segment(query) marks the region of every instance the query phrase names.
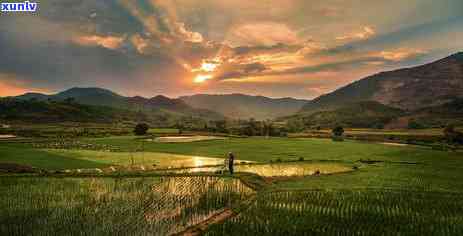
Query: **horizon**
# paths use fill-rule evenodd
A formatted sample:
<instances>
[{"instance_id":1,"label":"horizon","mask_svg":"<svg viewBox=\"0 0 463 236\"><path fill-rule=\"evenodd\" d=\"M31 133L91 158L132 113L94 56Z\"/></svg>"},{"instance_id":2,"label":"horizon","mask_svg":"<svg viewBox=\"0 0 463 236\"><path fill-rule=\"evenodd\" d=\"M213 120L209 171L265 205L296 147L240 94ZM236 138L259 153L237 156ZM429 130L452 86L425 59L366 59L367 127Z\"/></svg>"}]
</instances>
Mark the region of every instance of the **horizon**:
<instances>
[{"instance_id":1,"label":"horizon","mask_svg":"<svg viewBox=\"0 0 463 236\"><path fill-rule=\"evenodd\" d=\"M249 94L236 92L224 93L196 93L177 96L168 96L164 94L159 94L143 96L144 95L134 94L132 95L126 94L103 87L89 87L81 86L83 87L76 86L55 91L51 92L30 91L26 91L15 95L3 96L2 97L0 93L0 98L14 97L29 94L39 94L51 96L73 89L98 89L107 90L120 96L127 97L140 97L148 99L153 98L158 96L162 96L166 97L170 99L180 99L183 97L189 97L198 95L215 96L223 96L240 95L252 97L261 97L273 99L290 99L311 101L321 96L329 94L350 84L350 83L336 88L333 90L326 93L320 94L319 96L312 98L301 98L288 96L286 97L277 97L267 96L259 94ZM404 67L393 69L386 71L380 71L370 75L352 81L351 83L362 80L371 76L386 72L391 72L404 69L408 69L422 66L436 62L459 54L463 54L463 51L458 51L443 58L437 59L421 64L416 65L412 65L408 67Z\"/></svg>"},{"instance_id":2,"label":"horizon","mask_svg":"<svg viewBox=\"0 0 463 236\"><path fill-rule=\"evenodd\" d=\"M445 3L433 1L414 0L405 5L402 1L394 0L387 3L354 1L349 3L336 0L307 2L296 0L282 2L212 1L187 0L94 2L89 0L71 4L56 0L51 0L40 4L38 11L33 14L1 13L0 32L1 58L9 58L0 64L0 97L15 96L30 92L51 94L75 87L95 87L108 89L124 96L152 97L158 95L174 98L199 94L217 95L240 94L273 98L290 98L310 100L376 73L422 65L462 51L463 43L454 39L463 36L463 15L459 9L463 9L463 1L451 0Z\"/></svg>"}]
</instances>

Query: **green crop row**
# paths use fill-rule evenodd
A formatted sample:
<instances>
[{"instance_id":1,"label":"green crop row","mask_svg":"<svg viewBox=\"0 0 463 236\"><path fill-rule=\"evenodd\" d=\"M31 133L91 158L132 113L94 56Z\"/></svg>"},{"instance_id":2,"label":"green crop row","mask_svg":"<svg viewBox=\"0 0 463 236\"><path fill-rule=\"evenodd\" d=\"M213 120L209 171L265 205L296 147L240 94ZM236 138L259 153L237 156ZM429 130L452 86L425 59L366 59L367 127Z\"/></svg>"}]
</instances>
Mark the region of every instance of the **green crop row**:
<instances>
[{"instance_id":1,"label":"green crop row","mask_svg":"<svg viewBox=\"0 0 463 236\"><path fill-rule=\"evenodd\" d=\"M187 227L201 222L225 207L234 207L254 193L237 179L200 176L198 177L158 177L136 178L50 178L40 177L34 178L4 177L0 178L0 235L144 235L149 234L166 235L182 231Z\"/></svg>"},{"instance_id":2,"label":"green crop row","mask_svg":"<svg viewBox=\"0 0 463 236\"><path fill-rule=\"evenodd\" d=\"M302 191L265 193L259 194L255 203L248 209L238 216L229 220L222 224L212 226L205 235L463 235L463 196L451 193L398 191L384 190L358 190L354 191Z\"/></svg>"}]
</instances>

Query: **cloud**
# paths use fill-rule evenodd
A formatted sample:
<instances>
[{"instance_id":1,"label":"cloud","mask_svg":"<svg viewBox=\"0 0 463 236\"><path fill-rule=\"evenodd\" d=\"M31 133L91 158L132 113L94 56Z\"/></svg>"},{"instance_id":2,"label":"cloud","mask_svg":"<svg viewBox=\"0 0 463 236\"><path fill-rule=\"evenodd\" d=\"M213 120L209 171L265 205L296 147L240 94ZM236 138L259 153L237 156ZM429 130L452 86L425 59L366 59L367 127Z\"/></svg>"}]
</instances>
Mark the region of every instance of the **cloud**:
<instances>
[{"instance_id":1,"label":"cloud","mask_svg":"<svg viewBox=\"0 0 463 236\"><path fill-rule=\"evenodd\" d=\"M382 51L379 53L379 57L383 58L386 60L390 61L397 62L414 57L416 57L420 55L426 54L426 51L418 49L406 48L402 48L392 51Z\"/></svg>"},{"instance_id":2,"label":"cloud","mask_svg":"<svg viewBox=\"0 0 463 236\"><path fill-rule=\"evenodd\" d=\"M121 47L125 40L125 37L107 36L89 35L91 36L81 36L74 39L72 40L76 43L85 46L99 46L110 49L117 49Z\"/></svg>"},{"instance_id":3,"label":"cloud","mask_svg":"<svg viewBox=\"0 0 463 236\"><path fill-rule=\"evenodd\" d=\"M295 32L289 27L285 24L281 23L269 22L258 22L256 23L251 23L239 25L232 30L227 40L238 46L253 46L260 45L269 46L281 43L284 44L296 44L300 42L300 40Z\"/></svg>"},{"instance_id":4,"label":"cloud","mask_svg":"<svg viewBox=\"0 0 463 236\"><path fill-rule=\"evenodd\" d=\"M219 80L234 79L256 75L265 71L269 69L263 64L259 63L252 63L250 64L228 64L222 65L220 69L216 72L214 74L214 79Z\"/></svg>"},{"instance_id":5,"label":"cloud","mask_svg":"<svg viewBox=\"0 0 463 236\"><path fill-rule=\"evenodd\" d=\"M372 27L368 26L364 26L362 31L349 34L350 35L345 35L336 37L337 40L345 40L349 41L354 40L363 40L371 37L375 35L376 33L374 29Z\"/></svg>"},{"instance_id":6,"label":"cloud","mask_svg":"<svg viewBox=\"0 0 463 236\"><path fill-rule=\"evenodd\" d=\"M2 16L0 23L0 74L8 74L11 80L8 84L13 92L15 82L22 82L17 87L57 90L73 86L101 86L115 89L122 93L151 95L156 92L171 95L194 92L197 85L193 85L194 77L200 73L215 76L209 82L200 86L211 91L252 92L267 94L309 96L329 90L371 73L428 62L459 50L463 47L462 40L454 40L463 37L461 7L463 3L459 0L449 0L444 4L440 2L412 0L405 6L401 0L379 1L347 1L336 0L314 1L290 0L284 1L210 0L139 0L98 1L90 0L48 0L41 2L41 11L34 15L16 15ZM373 9L384 9L378 13ZM418 11L427 14L416 15Z\"/></svg>"}]
</instances>

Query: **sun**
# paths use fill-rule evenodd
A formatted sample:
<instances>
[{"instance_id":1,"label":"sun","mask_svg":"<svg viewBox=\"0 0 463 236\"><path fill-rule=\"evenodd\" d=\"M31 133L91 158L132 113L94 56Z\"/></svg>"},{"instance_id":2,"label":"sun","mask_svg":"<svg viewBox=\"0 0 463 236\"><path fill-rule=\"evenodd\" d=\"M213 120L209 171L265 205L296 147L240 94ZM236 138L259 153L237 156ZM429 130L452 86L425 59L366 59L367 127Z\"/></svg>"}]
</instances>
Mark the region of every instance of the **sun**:
<instances>
[{"instance_id":1,"label":"sun","mask_svg":"<svg viewBox=\"0 0 463 236\"><path fill-rule=\"evenodd\" d=\"M197 75L194 80L195 83L202 83L212 78L212 75Z\"/></svg>"},{"instance_id":2,"label":"sun","mask_svg":"<svg viewBox=\"0 0 463 236\"><path fill-rule=\"evenodd\" d=\"M218 65L215 63L210 63L204 62L203 64L202 62L201 69L203 71L208 72L212 72L216 69Z\"/></svg>"}]
</instances>

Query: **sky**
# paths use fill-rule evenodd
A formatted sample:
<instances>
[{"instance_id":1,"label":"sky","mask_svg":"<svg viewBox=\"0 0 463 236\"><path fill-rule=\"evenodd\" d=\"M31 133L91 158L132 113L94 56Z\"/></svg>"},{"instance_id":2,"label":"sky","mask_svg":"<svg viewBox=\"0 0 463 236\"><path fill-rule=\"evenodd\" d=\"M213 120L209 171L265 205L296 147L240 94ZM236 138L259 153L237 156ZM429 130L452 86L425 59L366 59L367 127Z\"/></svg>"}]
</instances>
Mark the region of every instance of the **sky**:
<instances>
[{"instance_id":1,"label":"sky","mask_svg":"<svg viewBox=\"0 0 463 236\"><path fill-rule=\"evenodd\" d=\"M152 97L161 94L172 97L202 93L216 94L237 93L275 97L291 97L311 99L375 73L427 63L463 50L463 1L459 0L368 0L138 0L38 0L39 8L36 13L12 13L0 12L0 96L11 96L29 92L55 93L72 87L104 87L123 95Z\"/></svg>"}]
</instances>

